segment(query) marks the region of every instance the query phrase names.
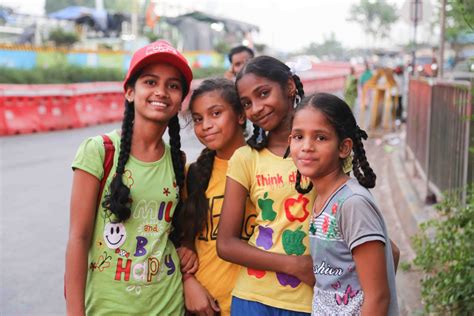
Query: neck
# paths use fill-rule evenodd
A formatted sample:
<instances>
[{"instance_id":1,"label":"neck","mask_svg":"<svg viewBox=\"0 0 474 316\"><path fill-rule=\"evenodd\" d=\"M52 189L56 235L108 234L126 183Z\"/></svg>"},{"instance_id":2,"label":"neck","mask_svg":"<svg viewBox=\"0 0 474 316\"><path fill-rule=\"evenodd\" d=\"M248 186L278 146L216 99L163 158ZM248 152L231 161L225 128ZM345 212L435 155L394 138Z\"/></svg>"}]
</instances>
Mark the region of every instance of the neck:
<instances>
[{"instance_id":1,"label":"neck","mask_svg":"<svg viewBox=\"0 0 474 316\"><path fill-rule=\"evenodd\" d=\"M141 153L147 153L156 152L162 150L162 137L167 127L167 125L158 124L154 122L143 120L139 118L136 118L133 128L133 132L131 149L131 153L138 156L141 156Z\"/></svg>"},{"instance_id":2,"label":"neck","mask_svg":"<svg viewBox=\"0 0 474 316\"><path fill-rule=\"evenodd\" d=\"M216 150L216 156L221 159L225 160L229 160L237 149L245 145L245 139L243 133L242 133L237 137L235 137L235 139L222 148Z\"/></svg>"},{"instance_id":3,"label":"neck","mask_svg":"<svg viewBox=\"0 0 474 316\"><path fill-rule=\"evenodd\" d=\"M288 146L288 138L291 132L291 121L292 111L289 111L287 116L283 118L278 127L270 131L268 135L268 149L279 156L283 156Z\"/></svg>"},{"instance_id":4,"label":"neck","mask_svg":"<svg viewBox=\"0 0 474 316\"><path fill-rule=\"evenodd\" d=\"M342 168L338 167L338 168L320 177L311 178L311 180L317 193L317 198L319 207L321 207L329 197L332 194L343 184L350 178L343 172Z\"/></svg>"}]
</instances>

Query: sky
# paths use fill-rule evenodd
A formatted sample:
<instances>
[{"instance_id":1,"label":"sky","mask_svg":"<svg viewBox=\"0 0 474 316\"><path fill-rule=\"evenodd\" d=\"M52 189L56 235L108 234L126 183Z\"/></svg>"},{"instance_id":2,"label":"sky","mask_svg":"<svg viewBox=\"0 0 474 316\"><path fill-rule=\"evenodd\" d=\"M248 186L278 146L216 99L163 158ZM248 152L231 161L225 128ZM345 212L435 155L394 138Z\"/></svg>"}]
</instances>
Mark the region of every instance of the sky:
<instances>
[{"instance_id":1,"label":"sky","mask_svg":"<svg viewBox=\"0 0 474 316\"><path fill-rule=\"evenodd\" d=\"M321 43L333 33L338 41L348 48L362 47L373 47L375 43L363 32L358 24L347 21L351 4L358 3L360 0L157 0L157 3L167 3L171 6L178 6L182 9L194 9L254 24L260 26L260 32L254 35L254 42L263 43L280 51L290 52L306 47L312 42ZM394 44L405 45L412 39L412 28L407 22L408 12L401 10L407 0L389 0L389 2L396 4L399 9L398 13L402 16L392 29L391 38L375 45L379 47L388 47ZM42 14L45 0L0 0L1 4L12 6L25 13L36 14ZM418 39L432 42L436 40L436 32L429 31L429 25L426 23L419 28ZM429 16L430 11L428 7L425 11ZM429 4L430 0L423 1Z\"/></svg>"}]
</instances>

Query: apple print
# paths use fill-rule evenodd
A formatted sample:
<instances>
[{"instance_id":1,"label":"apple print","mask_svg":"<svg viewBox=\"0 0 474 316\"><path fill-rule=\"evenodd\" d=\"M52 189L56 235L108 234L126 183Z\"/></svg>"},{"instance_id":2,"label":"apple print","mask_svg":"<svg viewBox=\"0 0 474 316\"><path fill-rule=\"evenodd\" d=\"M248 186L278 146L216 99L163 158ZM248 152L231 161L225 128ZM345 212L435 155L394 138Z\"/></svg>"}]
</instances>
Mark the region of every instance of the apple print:
<instances>
[{"instance_id":1,"label":"apple print","mask_svg":"<svg viewBox=\"0 0 474 316\"><path fill-rule=\"evenodd\" d=\"M284 231L282 235L282 239L283 247L286 253L289 255L295 254L296 255L302 255L306 249L306 245L305 247L302 242L307 233L301 231L302 226L299 226L295 231L287 230Z\"/></svg>"},{"instance_id":2,"label":"apple print","mask_svg":"<svg viewBox=\"0 0 474 316\"><path fill-rule=\"evenodd\" d=\"M278 280L281 285L286 286L288 285L293 288L296 288L301 282L299 279L293 276L283 273L276 272L276 275Z\"/></svg>"},{"instance_id":3,"label":"apple print","mask_svg":"<svg viewBox=\"0 0 474 316\"><path fill-rule=\"evenodd\" d=\"M297 199L292 198L288 198L284 203L285 213L288 220L292 222L296 220L300 222L303 222L309 215L307 208L309 201L303 194L299 194L297 198ZM292 213L290 209L291 208L295 208L298 210L296 213L300 213L298 211L299 211L300 207L296 206L301 203L301 209L303 210L303 214L301 216L297 217L297 215Z\"/></svg>"},{"instance_id":4,"label":"apple print","mask_svg":"<svg viewBox=\"0 0 474 316\"><path fill-rule=\"evenodd\" d=\"M262 219L265 220L273 221L275 218L277 214L273 209L273 205L274 201L272 199L268 199L268 192L265 192L263 198L264 199L258 199L258 205L259 207L262 211Z\"/></svg>"},{"instance_id":5,"label":"apple print","mask_svg":"<svg viewBox=\"0 0 474 316\"><path fill-rule=\"evenodd\" d=\"M272 239L274 230L270 227L258 226L259 230L259 234L256 240L256 245L266 250L270 249L273 245Z\"/></svg>"},{"instance_id":6,"label":"apple print","mask_svg":"<svg viewBox=\"0 0 474 316\"><path fill-rule=\"evenodd\" d=\"M247 268L247 271L248 275L252 275L256 277L257 279L261 279L264 275L265 277L266 272L262 270L253 269L249 268Z\"/></svg>"}]
</instances>

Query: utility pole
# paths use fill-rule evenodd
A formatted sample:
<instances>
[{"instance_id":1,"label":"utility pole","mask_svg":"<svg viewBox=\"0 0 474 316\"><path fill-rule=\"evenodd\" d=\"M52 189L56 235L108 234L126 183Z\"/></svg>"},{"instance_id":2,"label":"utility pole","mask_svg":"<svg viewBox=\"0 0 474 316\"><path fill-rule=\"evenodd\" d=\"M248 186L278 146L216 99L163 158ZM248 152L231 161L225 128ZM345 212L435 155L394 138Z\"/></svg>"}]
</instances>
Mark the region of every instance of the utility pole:
<instances>
[{"instance_id":1,"label":"utility pole","mask_svg":"<svg viewBox=\"0 0 474 316\"><path fill-rule=\"evenodd\" d=\"M446 0L442 0L441 13L441 20L440 41L439 49L438 70L438 78L442 78L444 74L444 59L445 37L446 15Z\"/></svg>"},{"instance_id":2,"label":"utility pole","mask_svg":"<svg viewBox=\"0 0 474 316\"><path fill-rule=\"evenodd\" d=\"M417 38L417 27L419 20L419 15L421 8L419 8L419 5L421 5L422 0L413 0L411 9L410 11L414 13L412 17L413 22L414 26L413 42L412 61L412 75L415 75L416 71L416 58Z\"/></svg>"}]
</instances>

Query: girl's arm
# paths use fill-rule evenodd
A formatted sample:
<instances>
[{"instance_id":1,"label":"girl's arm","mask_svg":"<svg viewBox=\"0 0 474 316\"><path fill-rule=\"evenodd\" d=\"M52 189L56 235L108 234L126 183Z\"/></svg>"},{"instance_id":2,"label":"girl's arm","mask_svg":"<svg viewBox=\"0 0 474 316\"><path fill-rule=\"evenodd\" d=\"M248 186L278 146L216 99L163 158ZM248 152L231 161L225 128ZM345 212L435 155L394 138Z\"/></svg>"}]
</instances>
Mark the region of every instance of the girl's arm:
<instances>
[{"instance_id":1,"label":"girl's arm","mask_svg":"<svg viewBox=\"0 0 474 316\"><path fill-rule=\"evenodd\" d=\"M292 256L264 251L250 245L246 242L240 239L241 227L244 216L246 200L248 192L241 184L227 176L223 208L219 223L219 230L217 240L217 251L219 256L224 260L254 269L281 272L295 276L305 283L311 286L315 284L312 266L312 261L310 256Z\"/></svg>"},{"instance_id":2,"label":"girl's arm","mask_svg":"<svg viewBox=\"0 0 474 316\"><path fill-rule=\"evenodd\" d=\"M70 222L69 237L66 252L65 286L67 315L85 315L85 307L84 303L86 279L88 268L88 252L92 237L97 205L96 206L100 183L96 177L80 169L76 169L74 173L70 206Z\"/></svg>"},{"instance_id":3,"label":"girl's arm","mask_svg":"<svg viewBox=\"0 0 474 316\"><path fill-rule=\"evenodd\" d=\"M397 271L398 264L399 262L400 254L400 250L396 244L390 239L391 246L393 259L394 264L394 268L395 274Z\"/></svg>"},{"instance_id":4,"label":"girl's arm","mask_svg":"<svg viewBox=\"0 0 474 316\"><path fill-rule=\"evenodd\" d=\"M384 249L384 244L380 241L370 241L357 246L351 251L356 265L356 269L364 295L364 301L362 307L362 315L387 315L390 301L390 292L388 284L388 279L386 269L386 261Z\"/></svg>"}]
</instances>

